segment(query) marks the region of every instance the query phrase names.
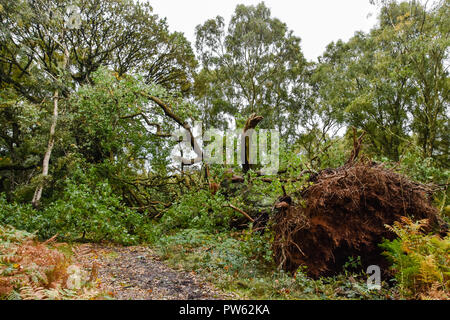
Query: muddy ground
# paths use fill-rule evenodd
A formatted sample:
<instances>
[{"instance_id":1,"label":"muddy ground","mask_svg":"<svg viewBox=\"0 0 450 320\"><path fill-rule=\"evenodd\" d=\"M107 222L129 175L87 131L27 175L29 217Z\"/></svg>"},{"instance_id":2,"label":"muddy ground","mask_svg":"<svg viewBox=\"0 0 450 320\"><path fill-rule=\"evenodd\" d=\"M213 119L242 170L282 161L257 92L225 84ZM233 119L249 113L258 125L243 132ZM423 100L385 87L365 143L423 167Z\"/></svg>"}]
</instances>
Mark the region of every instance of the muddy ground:
<instances>
[{"instance_id":1,"label":"muddy ground","mask_svg":"<svg viewBox=\"0 0 450 320\"><path fill-rule=\"evenodd\" d=\"M77 258L78 262L93 274L97 287L115 299L124 300L207 300L234 299L238 298L226 293L222 292L193 272L189 273L184 271L171 268L161 261L155 253L148 247L143 246L125 247L109 245L89 244L84 244L77 247L77 251L81 253Z\"/></svg>"}]
</instances>

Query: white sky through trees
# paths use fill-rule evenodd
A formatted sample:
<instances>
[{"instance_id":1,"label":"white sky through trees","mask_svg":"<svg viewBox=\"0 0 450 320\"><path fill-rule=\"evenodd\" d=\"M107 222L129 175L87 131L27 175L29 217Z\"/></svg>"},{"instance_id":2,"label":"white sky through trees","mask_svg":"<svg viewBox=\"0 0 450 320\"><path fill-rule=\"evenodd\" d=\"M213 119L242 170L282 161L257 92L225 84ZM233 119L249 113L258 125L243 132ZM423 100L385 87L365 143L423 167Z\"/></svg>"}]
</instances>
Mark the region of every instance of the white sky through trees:
<instances>
[{"instance_id":1,"label":"white sky through trees","mask_svg":"<svg viewBox=\"0 0 450 320\"><path fill-rule=\"evenodd\" d=\"M302 51L308 60L315 60L322 54L329 43L341 39L345 41L352 37L356 31L369 31L376 23L379 8L370 4L368 0L264 0L266 6L270 8L273 16L278 18L287 24L289 29L294 31L295 35L301 38ZM203 24L206 20L220 15L228 22L237 4L256 5L262 0L149 0L155 13L162 17L166 17L171 31L182 31L194 47L195 43L195 27L199 24ZM435 2L430 0L429 5Z\"/></svg>"},{"instance_id":2,"label":"white sky through trees","mask_svg":"<svg viewBox=\"0 0 450 320\"><path fill-rule=\"evenodd\" d=\"M293 30L295 35L302 39L301 45L305 57L309 60L315 59L322 54L328 44L339 39L348 40L358 30L368 31L376 22L377 7L369 4L369 0L266 0L264 4L271 9L272 16L278 18L287 24L289 29ZM227 24L237 4L256 5L262 0L151 0L150 3L154 9L154 13L162 17L166 17L171 31L179 31L184 32L188 40L195 44L195 27L199 24L203 24L206 20L220 15L224 17ZM373 13L372 17L368 17L369 13Z\"/></svg>"}]
</instances>

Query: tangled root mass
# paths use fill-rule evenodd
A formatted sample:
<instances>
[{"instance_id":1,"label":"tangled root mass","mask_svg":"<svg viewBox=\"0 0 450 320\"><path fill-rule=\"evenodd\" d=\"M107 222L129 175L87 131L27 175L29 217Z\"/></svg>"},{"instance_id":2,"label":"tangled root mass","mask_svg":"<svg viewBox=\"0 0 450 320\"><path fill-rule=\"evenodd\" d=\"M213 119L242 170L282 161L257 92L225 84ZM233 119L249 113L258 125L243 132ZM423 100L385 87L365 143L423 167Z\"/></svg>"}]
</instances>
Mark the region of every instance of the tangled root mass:
<instances>
[{"instance_id":1,"label":"tangled root mass","mask_svg":"<svg viewBox=\"0 0 450 320\"><path fill-rule=\"evenodd\" d=\"M349 258L360 256L364 268L370 265L379 265L383 270L387 270L387 264L378 245L385 239L393 239L394 235L384 226L400 220L401 216L408 216L414 220L429 219L428 231L444 227L438 215L438 210L432 206L427 186L416 183L401 175L380 165L363 161L359 161L336 169L326 169L309 179L314 183L302 193L305 205L294 204L289 196L281 197L275 208L274 222L275 240L273 246L275 260L282 269L293 273L301 266L306 266L308 274L314 277L332 275L340 271Z\"/></svg>"}]
</instances>

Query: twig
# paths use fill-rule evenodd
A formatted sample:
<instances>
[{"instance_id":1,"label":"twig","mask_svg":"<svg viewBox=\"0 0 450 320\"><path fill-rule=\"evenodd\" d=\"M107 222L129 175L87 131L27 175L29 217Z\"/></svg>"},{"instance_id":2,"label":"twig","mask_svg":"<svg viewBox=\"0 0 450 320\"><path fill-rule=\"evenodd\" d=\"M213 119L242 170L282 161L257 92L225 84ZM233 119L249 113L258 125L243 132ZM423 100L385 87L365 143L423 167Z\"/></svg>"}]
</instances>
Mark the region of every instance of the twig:
<instances>
[{"instance_id":1,"label":"twig","mask_svg":"<svg viewBox=\"0 0 450 320\"><path fill-rule=\"evenodd\" d=\"M245 217L253 223L255 220L245 212L242 210L236 207L231 204L227 205L223 207L229 207L245 216Z\"/></svg>"}]
</instances>

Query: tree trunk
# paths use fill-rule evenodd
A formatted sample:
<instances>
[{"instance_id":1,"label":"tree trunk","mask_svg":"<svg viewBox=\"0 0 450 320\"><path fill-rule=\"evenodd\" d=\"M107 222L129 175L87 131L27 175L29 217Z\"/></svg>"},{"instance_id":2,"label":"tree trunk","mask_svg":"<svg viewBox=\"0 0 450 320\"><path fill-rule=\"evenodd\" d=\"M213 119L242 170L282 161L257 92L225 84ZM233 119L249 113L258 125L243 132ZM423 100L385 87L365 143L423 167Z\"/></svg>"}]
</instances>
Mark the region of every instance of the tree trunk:
<instances>
[{"instance_id":1,"label":"tree trunk","mask_svg":"<svg viewBox=\"0 0 450 320\"><path fill-rule=\"evenodd\" d=\"M49 166L49 162L53 147L54 147L54 139L55 131L58 119L58 105L59 97L58 90L56 90L53 98L54 100L54 105L52 122L50 130L50 135L48 143L47 150L44 157L42 167L42 178L48 177ZM41 198L44 185L44 181L41 181L37 187L34 194L32 201L33 207L38 207Z\"/></svg>"},{"instance_id":2,"label":"tree trunk","mask_svg":"<svg viewBox=\"0 0 450 320\"><path fill-rule=\"evenodd\" d=\"M252 114L247 120L245 126L243 130L243 134L241 140L241 146L243 154L242 153L241 158L243 155L242 168L244 173L246 173L251 169L250 158L250 150L252 143L255 143L255 141L252 141L251 136L246 136L247 131L255 129L258 124L263 120L263 116L257 116L256 114Z\"/></svg>"}]
</instances>

